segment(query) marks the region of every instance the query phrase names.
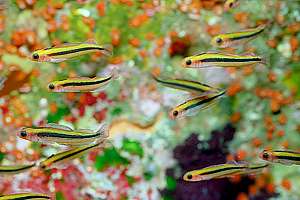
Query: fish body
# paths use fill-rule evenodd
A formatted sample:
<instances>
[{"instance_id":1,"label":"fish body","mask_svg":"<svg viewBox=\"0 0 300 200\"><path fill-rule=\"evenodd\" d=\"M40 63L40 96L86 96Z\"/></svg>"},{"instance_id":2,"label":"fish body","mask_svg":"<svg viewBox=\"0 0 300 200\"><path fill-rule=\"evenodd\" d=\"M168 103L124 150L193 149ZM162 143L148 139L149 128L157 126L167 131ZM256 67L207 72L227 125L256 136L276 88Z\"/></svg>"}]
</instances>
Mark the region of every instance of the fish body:
<instances>
[{"instance_id":1,"label":"fish body","mask_svg":"<svg viewBox=\"0 0 300 200\"><path fill-rule=\"evenodd\" d=\"M58 81L54 81L48 84L48 90L54 92L97 92L105 88L105 86L109 84L115 77L115 76L116 75L112 74L106 77L98 77L92 78L86 77L70 78L63 80Z\"/></svg>"},{"instance_id":2,"label":"fish body","mask_svg":"<svg viewBox=\"0 0 300 200\"><path fill-rule=\"evenodd\" d=\"M216 103L218 99L226 93L226 91L219 91L221 92L212 93L205 95L199 96L195 98L187 100L187 101L177 106L173 109L170 111L169 115L171 119L176 119L185 116L193 115L194 113L207 108L212 105Z\"/></svg>"},{"instance_id":3,"label":"fish body","mask_svg":"<svg viewBox=\"0 0 300 200\"><path fill-rule=\"evenodd\" d=\"M261 173L262 171L268 167L269 167L269 164L267 163L260 163L254 164L251 163L246 165L247 167L247 169L239 174L243 175L247 175L246 174L250 175L257 174Z\"/></svg>"},{"instance_id":4,"label":"fish body","mask_svg":"<svg viewBox=\"0 0 300 200\"><path fill-rule=\"evenodd\" d=\"M56 143L62 145L72 146L76 147L77 146L81 146L89 144L96 142L102 141L108 137L108 131L106 126L102 125L97 131L85 130L74 130L66 126L55 124L49 124L44 127L25 127L20 130L17 134L18 137L31 141L44 143L45 144L51 144Z\"/></svg>"},{"instance_id":5,"label":"fish body","mask_svg":"<svg viewBox=\"0 0 300 200\"><path fill-rule=\"evenodd\" d=\"M34 164L27 165L23 165L9 166L0 166L0 174L16 174L24 172L30 169L35 166L35 162Z\"/></svg>"},{"instance_id":6,"label":"fish body","mask_svg":"<svg viewBox=\"0 0 300 200\"><path fill-rule=\"evenodd\" d=\"M53 167L57 167L61 164L65 162L69 161L73 159L81 157L81 156L90 151L101 146L103 142L102 143L98 143L90 145L79 147L65 151L55 154L54 154L42 161L39 165L40 168L44 169L48 169Z\"/></svg>"},{"instance_id":7,"label":"fish body","mask_svg":"<svg viewBox=\"0 0 300 200\"><path fill-rule=\"evenodd\" d=\"M206 53L201 53L193 56L187 57L183 60L182 65L187 68L194 68L215 67L239 67L251 65L255 64L260 63L264 64L265 62L263 58L259 56L253 55L240 55L228 54L216 52L208 52Z\"/></svg>"},{"instance_id":8,"label":"fish body","mask_svg":"<svg viewBox=\"0 0 300 200\"><path fill-rule=\"evenodd\" d=\"M190 171L184 174L183 179L183 180L188 181L192 181L192 182L196 181L200 181L214 179L229 177L243 172L247 169L247 165L237 164L225 163L227 164L222 164L210 166L202 169Z\"/></svg>"},{"instance_id":9,"label":"fish body","mask_svg":"<svg viewBox=\"0 0 300 200\"><path fill-rule=\"evenodd\" d=\"M279 163L287 165L291 165L293 164L300 165L300 153L298 152L289 151L285 150L274 150L276 151L269 150L265 150L259 155L261 159L274 163Z\"/></svg>"},{"instance_id":10,"label":"fish body","mask_svg":"<svg viewBox=\"0 0 300 200\"><path fill-rule=\"evenodd\" d=\"M176 89L183 90L189 92L201 94L206 93L219 91L219 89L215 88L205 84L199 82L181 79L162 79L154 76L153 78L158 82L168 87L170 87Z\"/></svg>"},{"instance_id":11,"label":"fish body","mask_svg":"<svg viewBox=\"0 0 300 200\"><path fill-rule=\"evenodd\" d=\"M234 46L244 44L255 38L261 33L265 30L265 26L263 25L252 29L245 30L238 32L230 33L220 34L212 38L211 43L213 46L221 48L233 47Z\"/></svg>"},{"instance_id":12,"label":"fish body","mask_svg":"<svg viewBox=\"0 0 300 200\"><path fill-rule=\"evenodd\" d=\"M0 200L25 200L29 199L36 200L40 200L51 199L50 197L44 194L36 193L19 193L15 194L11 194L0 196Z\"/></svg>"},{"instance_id":13,"label":"fish body","mask_svg":"<svg viewBox=\"0 0 300 200\"><path fill-rule=\"evenodd\" d=\"M32 53L31 58L33 61L44 62L52 62L57 63L83 55L90 53L96 52L100 52L107 56L112 55L112 50L111 46L105 45L102 46L90 41L91 42L77 43L67 43L35 51Z\"/></svg>"}]
</instances>

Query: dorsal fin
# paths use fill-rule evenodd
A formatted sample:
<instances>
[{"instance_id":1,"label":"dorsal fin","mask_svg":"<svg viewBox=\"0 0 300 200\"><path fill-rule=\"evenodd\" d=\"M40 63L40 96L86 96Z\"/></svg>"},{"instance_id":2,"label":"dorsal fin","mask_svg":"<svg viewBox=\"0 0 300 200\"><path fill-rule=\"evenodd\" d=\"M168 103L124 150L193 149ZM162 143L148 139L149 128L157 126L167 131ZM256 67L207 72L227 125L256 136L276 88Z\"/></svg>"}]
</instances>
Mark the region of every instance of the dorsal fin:
<instances>
[{"instance_id":1,"label":"dorsal fin","mask_svg":"<svg viewBox=\"0 0 300 200\"><path fill-rule=\"evenodd\" d=\"M46 127L60 129L69 131L73 131L73 129L69 127L64 125L60 125L55 123L48 123L46 126Z\"/></svg>"}]
</instances>

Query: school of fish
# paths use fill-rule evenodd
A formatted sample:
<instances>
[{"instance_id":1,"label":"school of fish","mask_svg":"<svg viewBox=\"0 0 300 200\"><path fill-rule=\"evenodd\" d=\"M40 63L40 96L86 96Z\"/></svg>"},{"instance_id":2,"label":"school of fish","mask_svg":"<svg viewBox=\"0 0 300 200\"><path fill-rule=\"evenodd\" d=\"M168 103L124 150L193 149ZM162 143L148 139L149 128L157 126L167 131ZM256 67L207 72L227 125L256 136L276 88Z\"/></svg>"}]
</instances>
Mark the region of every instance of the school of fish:
<instances>
[{"instance_id":1,"label":"school of fish","mask_svg":"<svg viewBox=\"0 0 300 200\"><path fill-rule=\"evenodd\" d=\"M64 167L69 161L80 157L88 152L98 148L104 148L107 143L109 135L109 130L105 124L100 125L99 129L95 131L86 129L74 129L64 125L50 123L39 127L25 127L19 130L17 134L19 138L48 145L60 145L67 146L69 149L54 154L43 160L33 163L21 165L9 166L0 166L0 174L6 175L22 173L36 167L42 170ZM271 163L279 163L285 165L300 165L300 153L288 150L263 150L259 156L265 162L259 163L240 162L232 161L209 166L201 169L194 169L183 174L183 180L189 182L200 181L230 177L237 175L248 175L261 173L265 169L269 167ZM196 114L201 110L206 109L217 103L226 93L226 89L215 87L196 81L177 78L169 78L153 75L153 79L158 83L164 86L184 91L189 92L192 97L171 109L169 113L170 118L175 120L184 117ZM112 47L109 45L98 45L94 40L81 43L68 43L34 51L30 57L31 61L58 63L84 55L89 53L98 52L106 56L112 56ZM238 55L215 51L208 51L187 57L182 60L182 66L186 68L231 67L240 67L258 64L266 65L266 61L263 57L251 54ZM49 83L47 88L49 92L97 92L104 89L109 83L117 78L116 72L112 71L109 75L102 77L69 77L63 80L56 80ZM239 45L244 45L257 37L266 29L266 25L261 25L255 28L235 32L220 34L213 37L211 41L212 46L219 48L235 47ZM52 199L47 194L30 193L19 193L0 196L0 200L33 199ZM225 10L231 9L239 5L238 0L227 0L224 5ZM0 89L5 79L6 78L0 78Z\"/></svg>"}]
</instances>

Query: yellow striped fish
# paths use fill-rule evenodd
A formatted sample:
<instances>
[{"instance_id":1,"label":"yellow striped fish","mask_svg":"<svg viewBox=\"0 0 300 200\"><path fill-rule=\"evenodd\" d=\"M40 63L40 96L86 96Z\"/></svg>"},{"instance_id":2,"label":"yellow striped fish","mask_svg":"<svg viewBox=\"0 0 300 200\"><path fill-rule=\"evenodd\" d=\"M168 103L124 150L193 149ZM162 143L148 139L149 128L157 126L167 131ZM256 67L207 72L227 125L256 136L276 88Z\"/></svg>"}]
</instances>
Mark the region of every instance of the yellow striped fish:
<instances>
[{"instance_id":1,"label":"yellow striped fish","mask_svg":"<svg viewBox=\"0 0 300 200\"><path fill-rule=\"evenodd\" d=\"M35 51L32 53L31 58L33 61L44 62L52 62L56 63L65 61L66 60L90 53L96 52L98 51L105 55L109 56L112 55L112 47L109 45L99 45L97 44L93 41L86 41L88 42L80 43L64 43L64 44L51 47Z\"/></svg>"},{"instance_id":2,"label":"yellow striped fish","mask_svg":"<svg viewBox=\"0 0 300 200\"><path fill-rule=\"evenodd\" d=\"M158 82L168 87L170 87L176 89L183 90L188 92L197 93L203 94L204 93L217 92L220 90L218 89L205 84L199 82L181 79L162 79L158 77L153 76L154 79Z\"/></svg>"},{"instance_id":3,"label":"yellow striped fish","mask_svg":"<svg viewBox=\"0 0 300 200\"><path fill-rule=\"evenodd\" d=\"M212 38L211 43L213 46L221 48L233 47L234 46L244 44L255 38L261 33L265 30L265 25L261 25L261 26L251 29L245 30L238 32L230 33L220 34Z\"/></svg>"},{"instance_id":4,"label":"yellow striped fish","mask_svg":"<svg viewBox=\"0 0 300 200\"><path fill-rule=\"evenodd\" d=\"M97 92L103 90L105 86L107 86L112 80L116 78L116 76L114 73L106 77L96 77L92 78L86 77L70 78L63 80L58 81L54 81L48 84L48 90L54 92Z\"/></svg>"},{"instance_id":5,"label":"yellow striped fish","mask_svg":"<svg viewBox=\"0 0 300 200\"><path fill-rule=\"evenodd\" d=\"M196 181L200 181L213 179L229 177L233 176L246 171L247 170L247 166L242 164L238 164L226 163L225 164L213 165L202 169L190 171L184 174L183 179L183 180L188 181L192 181L192 182Z\"/></svg>"},{"instance_id":6,"label":"yellow striped fish","mask_svg":"<svg viewBox=\"0 0 300 200\"><path fill-rule=\"evenodd\" d=\"M287 165L291 165L293 164L300 165L300 153L298 152L289 151L285 150L274 150L276 151L269 150L265 150L259 155L261 159L274 163L279 163Z\"/></svg>"},{"instance_id":7,"label":"yellow striped fish","mask_svg":"<svg viewBox=\"0 0 300 200\"><path fill-rule=\"evenodd\" d=\"M254 164L250 163L251 164L245 164L247 167L248 168L244 171L238 174L244 175L248 174L249 175L254 175L262 172L265 168L269 167L269 164L267 163L258 163Z\"/></svg>"},{"instance_id":8,"label":"yellow striped fish","mask_svg":"<svg viewBox=\"0 0 300 200\"><path fill-rule=\"evenodd\" d=\"M206 53L201 53L193 56L187 57L183 60L182 65L187 68L194 68L215 67L239 67L246 66L259 63L265 64L265 60L262 57L253 55L238 55L228 54L216 52L208 52Z\"/></svg>"},{"instance_id":9,"label":"yellow striped fish","mask_svg":"<svg viewBox=\"0 0 300 200\"><path fill-rule=\"evenodd\" d=\"M100 143L89 145L84 146L72 149L55 154L54 154L42 161L39 165L40 168L45 169L49 169L53 167L59 167L59 165L63 163L71 160L80 157L86 153L96 148L103 147L104 143L104 141L101 143Z\"/></svg>"},{"instance_id":10,"label":"yellow striped fish","mask_svg":"<svg viewBox=\"0 0 300 200\"><path fill-rule=\"evenodd\" d=\"M15 194L11 194L0 196L0 200L27 200L25 199L40 200L51 199L50 196L44 195L46 194L34 193L19 193Z\"/></svg>"},{"instance_id":11,"label":"yellow striped fish","mask_svg":"<svg viewBox=\"0 0 300 200\"><path fill-rule=\"evenodd\" d=\"M189 116L195 114L197 111L205 109L212 105L216 103L219 97L223 96L226 92L227 91L220 91L222 92L213 93L201 96L188 100L185 102L177 106L173 109L170 111L169 116L172 119L176 119L185 116Z\"/></svg>"},{"instance_id":12,"label":"yellow striped fish","mask_svg":"<svg viewBox=\"0 0 300 200\"><path fill-rule=\"evenodd\" d=\"M25 127L20 130L17 134L18 137L31 141L44 143L45 144L51 144L56 143L61 145L74 146L80 146L90 144L96 142L102 141L107 138L109 134L108 131L107 126L103 124L97 131L93 131L84 129L74 130L69 127L57 124L50 123L44 127Z\"/></svg>"},{"instance_id":13,"label":"yellow striped fish","mask_svg":"<svg viewBox=\"0 0 300 200\"><path fill-rule=\"evenodd\" d=\"M8 165L4 166L0 166L0 174L16 174L24 172L30 169L35 166L35 162L34 164L27 165L23 165L9 166Z\"/></svg>"}]
</instances>

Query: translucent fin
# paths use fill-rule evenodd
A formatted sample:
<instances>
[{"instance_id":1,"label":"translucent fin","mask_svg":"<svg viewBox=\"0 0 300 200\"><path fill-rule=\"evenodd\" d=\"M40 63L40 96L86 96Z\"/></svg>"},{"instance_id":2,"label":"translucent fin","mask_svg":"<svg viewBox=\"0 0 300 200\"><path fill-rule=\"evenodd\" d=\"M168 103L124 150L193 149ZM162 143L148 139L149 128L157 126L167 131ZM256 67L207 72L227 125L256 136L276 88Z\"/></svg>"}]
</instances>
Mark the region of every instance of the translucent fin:
<instances>
[{"instance_id":1,"label":"translucent fin","mask_svg":"<svg viewBox=\"0 0 300 200\"><path fill-rule=\"evenodd\" d=\"M78 129L78 132L86 133L90 134L94 132L93 131L88 129Z\"/></svg>"},{"instance_id":2,"label":"translucent fin","mask_svg":"<svg viewBox=\"0 0 300 200\"><path fill-rule=\"evenodd\" d=\"M4 83L6 79L5 77L0 77L0 89L2 89L4 85Z\"/></svg>"},{"instance_id":3,"label":"translucent fin","mask_svg":"<svg viewBox=\"0 0 300 200\"><path fill-rule=\"evenodd\" d=\"M92 39L88 39L85 43L90 44L97 44L96 40Z\"/></svg>"},{"instance_id":4,"label":"translucent fin","mask_svg":"<svg viewBox=\"0 0 300 200\"><path fill-rule=\"evenodd\" d=\"M59 59L50 58L49 62L55 63L59 63L64 61L68 59L63 58Z\"/></svg>"},{"instance_id":5,"label":"translucent fin","mask_svg":"<svg viewBox=\"0 0 300 200\"><path fill-rule=\"evenodd\" d=\"M61 125L53 123L49 123L45 126L47 127L59 129L70 131L73 131L73 129L67 126L63 125Z\"/></svg>"},{"instance_id":6,"label":"translucent fin","mask_svg":"<svg viewBox=\"0 0 300 200\"><path fill-rule=\"evenodd\" d=\"M108 56L112 56L113 54L113 46L110 44L104 44L106 45L101 45L103 49L104 48L105 49L101 52L105 55Z\"/></svg>"},{"instance_id":7,"label":"translucent fin","mask_svg":"<svg viewBox=\"0 0 300 200\"><path fill-rule=\"evenodd\" d=\"M109 133L108 126L104 123L102 124L101 124L99 128L96 132L96 133L101 135L102 139L104 137L105 138L109 137Z\"/></svg>"}]
</instances>

